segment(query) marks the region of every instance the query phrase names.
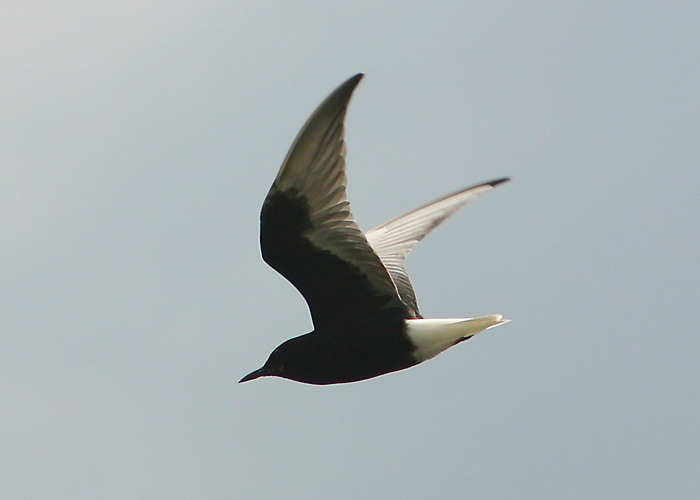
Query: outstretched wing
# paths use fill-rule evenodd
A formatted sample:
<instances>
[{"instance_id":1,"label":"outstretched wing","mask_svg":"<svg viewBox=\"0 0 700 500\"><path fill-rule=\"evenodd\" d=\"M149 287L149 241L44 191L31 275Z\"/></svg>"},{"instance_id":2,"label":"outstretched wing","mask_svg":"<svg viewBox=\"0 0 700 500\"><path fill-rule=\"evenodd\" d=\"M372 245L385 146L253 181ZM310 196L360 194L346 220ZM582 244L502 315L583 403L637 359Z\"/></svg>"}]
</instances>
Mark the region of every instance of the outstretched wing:
<instances>
[{"instance_id":1,"label":"outstretched wing","mask_svg":"<svg viewBox=\"0 0 700 500\"><path fill-rule=\"evenodd\" d=\"M442 198L394 219L371 230L365 235L371 246L381 259L396 285L401 299L407 306L413 317L420 317L416 299L414 291L405 268L405 258L416 245L431 231L460 208L466 204L477 199L480 195L509 180L508 178L502 178L462 190Z\"/></svg>"},{"instance_id":2,"label":"outstretched wing","mask_svg":"<svg viewBox=\"0 0 700 500\"><path fill-rule=\"evenodd\" d=\"M346 190L344 130L344 120L348 104L354 89L364 75L358 74L341 85L318 107L302 128L288 153L264 203L261 214L261 247L264 260L293 284L306 299L317 331L328 325L356 324L372 317L387 315L386 318L409 317L408 313L386 268L367 240L352 216Z\"/></svg>"}]
</instances>

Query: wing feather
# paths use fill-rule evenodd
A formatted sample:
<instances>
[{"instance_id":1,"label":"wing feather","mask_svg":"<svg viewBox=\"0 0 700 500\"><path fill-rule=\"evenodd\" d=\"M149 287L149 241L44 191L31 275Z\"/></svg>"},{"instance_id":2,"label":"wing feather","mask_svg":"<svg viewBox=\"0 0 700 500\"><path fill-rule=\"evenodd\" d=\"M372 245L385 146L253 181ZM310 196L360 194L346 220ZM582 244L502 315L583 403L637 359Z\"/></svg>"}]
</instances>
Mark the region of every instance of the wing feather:
<instances>
[{"instance_id":1,"label":"wing feather","mask_svg":"<svg viewBox=\"0 0 700 500\"><path fill-rule=\"evenodd\" d=\"M261 246L264 260L292 283L306 299L316 328L332 323L361 321L369 316L383 314L389 309L393 315L408 317L407 309L399 297L397 289L383 262L371 247L352 215L346 191L344 121L348 104L353 92L363 75L359 74L346 81L317 108L300 131L285 159L264 203L261 215Z\"/></svg>"},{"instance_id":2,"label":"wing feather","mask_svg":"<svg viewBox=\"0 0 700 500\"><path fill-rule=\"evenodd\" d=\"M377 253L387 269L397 287L401 299L415 316L420 316L415 293L405 268L405 258L416 245L431 231L460 208L496 186L509 180L507 177L496 180L470 187L444 197L385 223L367 232L366 237L373 249Z\"/></svg>"}]
</instances>

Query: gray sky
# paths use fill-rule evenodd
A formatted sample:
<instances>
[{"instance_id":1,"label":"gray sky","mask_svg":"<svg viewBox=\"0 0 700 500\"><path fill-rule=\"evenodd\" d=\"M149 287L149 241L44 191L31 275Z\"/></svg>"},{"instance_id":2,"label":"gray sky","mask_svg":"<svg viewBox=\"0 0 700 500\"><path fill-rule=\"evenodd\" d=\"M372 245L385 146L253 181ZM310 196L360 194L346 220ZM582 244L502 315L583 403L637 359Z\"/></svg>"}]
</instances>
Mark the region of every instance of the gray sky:
<instances>
[{"instance_id":1,"label":"gray sky","mask_svg":"<svg viewBox=\"0 0 700 500\"><path fill-rule=\"evenodd\" d=\"M700 498L700 338L696 318L700 296L700 168L700 6L695 2L212 2L208 1L10 2L1 7L0 166L0 342L0 497L10 499L245 499L470 498L489 499ZM367 73L352 102L347 123L349 192L357 220L366 229L461 187L503 176L514 178L451 218L411 254L408 264L423 314L434 317L501 313L514 320L413 369L354 384L318 388L273 378L237 385L237 379L261 365L275 345L312 328L305 303L290 284L263 263L257 244L260 205L294 136L310 113L338 84L357 72Z\"/></svg>"}]
</instances>

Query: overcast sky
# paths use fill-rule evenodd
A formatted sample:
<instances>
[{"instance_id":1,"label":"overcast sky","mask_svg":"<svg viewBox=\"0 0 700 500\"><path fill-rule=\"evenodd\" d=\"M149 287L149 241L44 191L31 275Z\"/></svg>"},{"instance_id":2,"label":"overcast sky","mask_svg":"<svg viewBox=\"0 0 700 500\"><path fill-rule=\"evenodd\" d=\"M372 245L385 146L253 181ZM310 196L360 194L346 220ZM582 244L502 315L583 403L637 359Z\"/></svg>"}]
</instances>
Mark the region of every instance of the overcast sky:
<instances>
[{"instance_id":1,"label":"overcast sky","mask_svg":"<svg viewBox=\"0 0 700 500\"><path fill-rule=\"evenodd\" d=\"M0 277L0 496L4 499L353 499L474 498L483 499L700 498L700 264L700 5L696 2L474 2L52 1L9 1L0 6ZM357 72L367 73L351 103L347 124L349 194L358 223L366 229L459 188L504 176L514 179L462 210L419 245L407 262L425 317L472 316L499 313L513 320L412 369L353 384L317 387L269 377L238 386L239 378L260 366L278 343L312 329L304 299L259 257L258 230L260 206L295 135L313 109L340 83Z\"/></svg>"}]
</instances>

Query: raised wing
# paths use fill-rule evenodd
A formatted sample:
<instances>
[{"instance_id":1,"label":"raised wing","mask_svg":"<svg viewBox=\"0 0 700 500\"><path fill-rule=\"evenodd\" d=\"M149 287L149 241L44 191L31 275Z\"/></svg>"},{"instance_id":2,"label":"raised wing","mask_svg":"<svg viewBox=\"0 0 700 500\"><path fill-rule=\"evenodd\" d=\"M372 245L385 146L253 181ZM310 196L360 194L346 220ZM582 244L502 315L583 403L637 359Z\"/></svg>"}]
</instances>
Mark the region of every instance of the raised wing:
<instances>
[{"instance_id":1,"label":"raised wing","mask_svg":"<svg viewBox=\"0 0 700 500\"><path fill-rule=\"evenodd\" d=\"M420 317L419 311L414 291L405 268L405 258L416 245L431 231L460 208L466 204L477 199L480 195L509 180L508 178L502 178L465 189L444 197L392 220L373 229L366 233L366 238L389 272L398 290L401 300L405 303L413 317Z\"/></svg>"},{"instance_id":2,"label":"raised wing","mask_svg":"<svg viewBox=\"0 0 700 500\"><path fill-rule=\"evenodd\" d=\"M341 85L321 104L304 125L288 153L264 203L261 214L261 247L264 260L293 284L307 300L317 332L327 325L355 324L367 319L386 314L387 318L408 317L408 313L386 268L365 237L352 216L346 190L344 130L344 120L348 104L354 89L364 75L358 74Z\"/></svg>"}]
</instances>

